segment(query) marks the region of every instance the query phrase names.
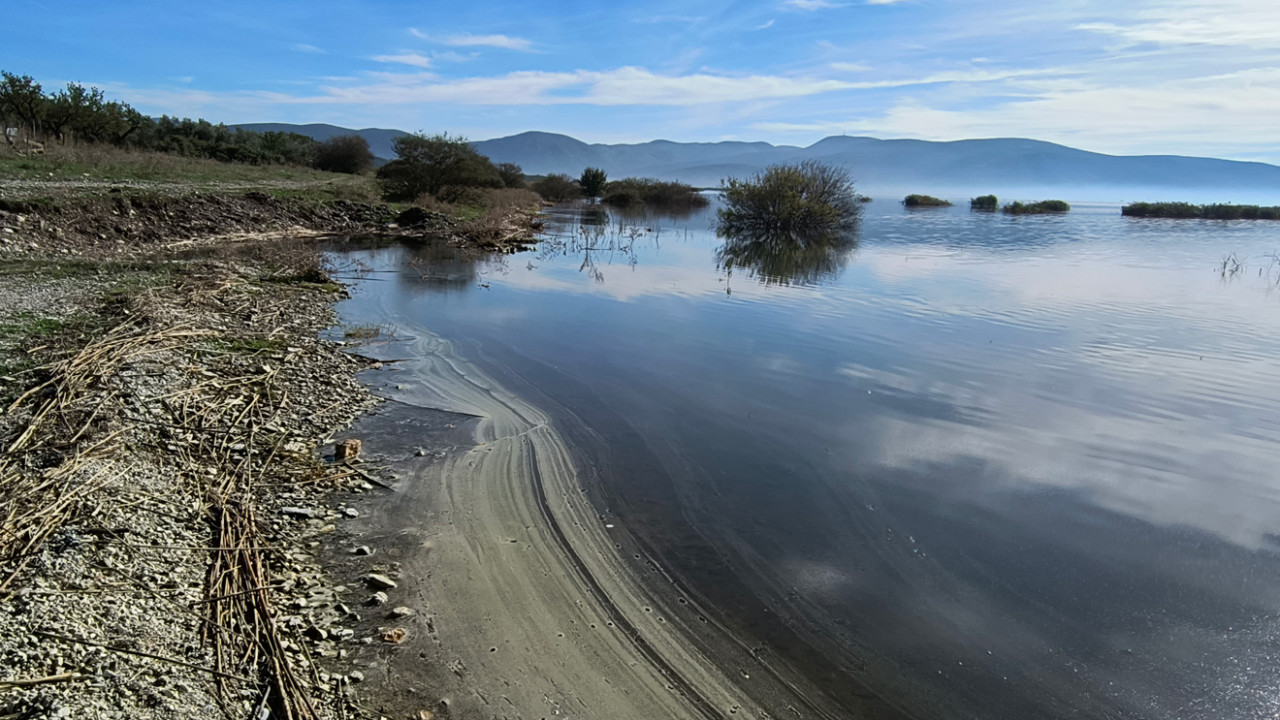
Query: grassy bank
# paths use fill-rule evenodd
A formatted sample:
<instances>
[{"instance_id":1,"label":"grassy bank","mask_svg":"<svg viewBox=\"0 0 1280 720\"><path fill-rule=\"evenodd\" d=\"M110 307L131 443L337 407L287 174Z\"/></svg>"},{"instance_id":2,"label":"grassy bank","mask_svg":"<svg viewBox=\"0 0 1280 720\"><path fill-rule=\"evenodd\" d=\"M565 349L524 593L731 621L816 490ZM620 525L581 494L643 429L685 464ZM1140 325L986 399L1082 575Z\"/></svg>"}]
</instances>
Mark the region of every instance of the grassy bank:
<instances>
[{"instance_id":1,"label":"grassy bank","mask_svg":"<svg viewBox=\"0 0 1280 720\"><path fill-rule=\"evenodd\" d=\"M295 165L254 165L180 156L149 151L122 149L107 145L63 145L51 144L43 155L21 155L0 150L0 195L9 199L46 196L89 195L120 187L166 193L263 191L279 196L298 196L323 200L378 201L380 197L374 176L333 173Z\"/></svg>"},{"instance_id":2,"label":"grassy bank","mask_svg":"<svg viewBox=\"0 0 1280 720\"><path fill-rule=\"evenodd\" d=\"M1121 211L1123 216L1147 218L1198 219L1231 220L1245 219L1254 220L1280 220L1280 207L1274 206L1223 204L1198 205L1184 202L1139 202L1124 206Z\"/></svg>"}]
</instances>

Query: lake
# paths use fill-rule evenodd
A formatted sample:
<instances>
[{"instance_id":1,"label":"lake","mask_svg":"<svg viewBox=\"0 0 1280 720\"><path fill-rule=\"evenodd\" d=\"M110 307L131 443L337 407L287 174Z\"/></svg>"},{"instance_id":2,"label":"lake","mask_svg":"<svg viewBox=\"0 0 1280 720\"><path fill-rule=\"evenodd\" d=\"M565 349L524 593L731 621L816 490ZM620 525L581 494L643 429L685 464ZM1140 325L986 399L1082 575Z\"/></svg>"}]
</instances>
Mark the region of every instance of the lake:
<instances>
[{"instance_id":1,"label":"lake","mask_svg":"<svg viewBox=\"0 0 1280 720\"><path fill-rule=\"evenodd\" d=\"M593 525L654 598L650 603L695 648L741 677L757 717L1084 718L1262 718L1280 714L1280 266L1280 223L1122 219L1118 206L1079 206L1068 215L1010 217L955 208L908 211L895 202L869 202L855 239L821 248L783 248L715 236L715 206L683 216L630 215L593 208L553 208L538 250L470 259L447 247L399 245L342 253L338 265L364 269L339 311L345 324L383 324L400 340L394 355L438 347L409 341L428 336L542 415L519 433L546 426L561 439L591 511L570 524ZM401 370L430 386L431 364ZM447 392L414 396L423 407ZM626 632L647 639L639 623ZM675 660L661 674L680 674Z\"/></svg>"}]
</instances>

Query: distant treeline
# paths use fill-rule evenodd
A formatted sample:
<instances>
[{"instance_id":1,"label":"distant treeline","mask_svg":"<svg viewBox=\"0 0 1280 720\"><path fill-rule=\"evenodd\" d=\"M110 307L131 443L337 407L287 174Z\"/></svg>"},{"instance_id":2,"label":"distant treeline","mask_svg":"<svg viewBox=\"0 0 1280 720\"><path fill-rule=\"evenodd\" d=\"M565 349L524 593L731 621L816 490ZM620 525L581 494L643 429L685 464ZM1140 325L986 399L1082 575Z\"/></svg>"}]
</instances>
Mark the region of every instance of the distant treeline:
<instances>
[{"instance_id":1,"label":"distant treeline","mask_svg":"<svg viewBox=\"0 0 1280 720\"><path fill-rule=\"evenodd\" d=\"M1228 220L1243 219L1280 220L1280 207L1270 206L1223 204L1196 205L1184 202L1137 202L1122 207L1122 215L1132 217L1159 218Z\"/></svg>"},{"instance_id":2,"label":"distant treeline","mask_svg":"<svg viewBox=\"0 0 1280 720\"><path fill-rule=\"evenodd\" d=\"M315 164L320 143L297 133L247 131L199 120L168 117L150 118L124 102L108 99L100 89L74 83L50 93L31 77L0 71L0 117L5 129L17 129L24 141L99 144L253 164ZM10 136L11 143L19 138Z\"/></svg>"}]
</instances>

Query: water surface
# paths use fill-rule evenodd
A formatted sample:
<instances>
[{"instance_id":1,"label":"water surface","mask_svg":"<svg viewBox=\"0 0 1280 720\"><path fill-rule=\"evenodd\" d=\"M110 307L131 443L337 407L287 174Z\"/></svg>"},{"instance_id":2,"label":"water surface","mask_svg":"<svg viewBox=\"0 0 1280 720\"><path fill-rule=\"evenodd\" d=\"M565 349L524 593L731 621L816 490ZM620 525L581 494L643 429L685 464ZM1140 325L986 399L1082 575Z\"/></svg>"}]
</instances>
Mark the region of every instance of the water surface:
<instances>
[{"instance_id":1,"label":"water surface","mask_svg":"<svg viewBox=\"0 0 1280 720\"><path fill-rule=\"evenodd\" d=\"M538 251L474 261L443 247L391 247L352 254L373 271L341 309L346 322L389 322L436 333L547 413L574 447L602 521L617 528L637 568L716 609L716 619L751 639L753 656L808 678L828 706L873 716L948 718L1260 718L1280 713L1280 481L1280 293L1270 256L1280 248L1280 224L1127 219L1109 206L1078 207L1066 216L1012 217L953 209L910 211L880 201L867 206L856 242L798 251L717 238L713 208L681 217L624 216L599 210L556 210ZM1226 275L1218 269L1231 252L1245 261L1243 271Z\"/></svg>"}]
</instances>

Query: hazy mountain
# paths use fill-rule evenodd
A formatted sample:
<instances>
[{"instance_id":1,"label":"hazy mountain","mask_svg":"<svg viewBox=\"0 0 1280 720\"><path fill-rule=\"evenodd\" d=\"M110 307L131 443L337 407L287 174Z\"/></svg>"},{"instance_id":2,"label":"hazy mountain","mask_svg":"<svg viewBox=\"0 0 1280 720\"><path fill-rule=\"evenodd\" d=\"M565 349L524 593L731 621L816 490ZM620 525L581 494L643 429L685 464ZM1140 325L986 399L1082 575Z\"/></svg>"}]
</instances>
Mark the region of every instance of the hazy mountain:
<instances>
[{"instance_id":1,"label":"hazy mountain","mask_svg":"<svg viewBox=\"0 0 1280 720\"><path fill-rule=\"evenodd\" d=\"M714 187L726 176L746 176L774 163L815 159L847 166L862 191L872 193L920 192L961 197L992 192L1026 199L1068 187L1075 198L1140 199L1219 199L1244 201L1262 197L1280 203L1280 167L1268 164L1181 156L1112 156L1029 139L993 139L940 142L832 136L807 147L777 146L762 142L679 143L663 140L634 144L588 144L568 136L543 132L529 132L474 143L492 161L517 163L530 175L561 172L576 176L587 166L602 167L611 177L638 176L679 180L699 186ZM378 157L393 158L391 142L403 132L377 129L351 130L328 125L242 124L246 129L295 131L319 139L355 132L365 137Z\"/></svg>"}]
</instances>

